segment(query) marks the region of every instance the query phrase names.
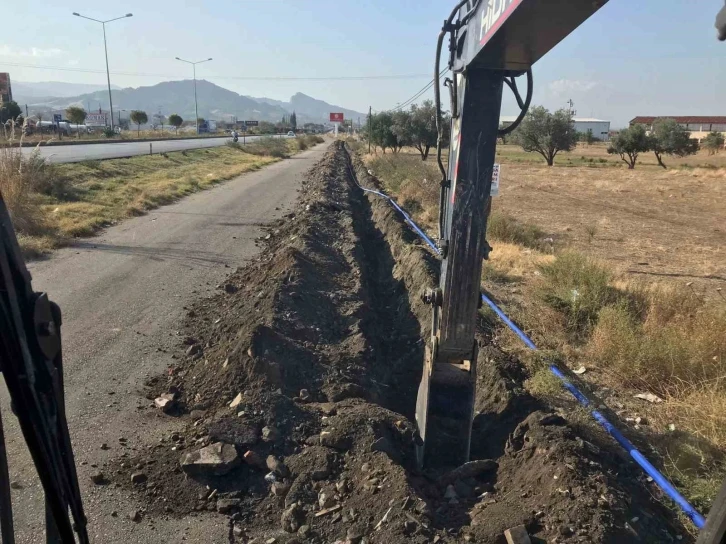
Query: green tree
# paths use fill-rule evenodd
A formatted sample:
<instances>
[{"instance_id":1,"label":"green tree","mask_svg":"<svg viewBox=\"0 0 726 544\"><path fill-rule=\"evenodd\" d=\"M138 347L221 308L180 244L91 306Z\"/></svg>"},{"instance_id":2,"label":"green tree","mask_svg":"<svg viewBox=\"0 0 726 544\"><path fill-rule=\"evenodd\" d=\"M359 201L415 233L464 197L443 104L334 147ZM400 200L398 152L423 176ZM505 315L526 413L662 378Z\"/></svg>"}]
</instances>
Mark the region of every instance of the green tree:
<instances>
[{"instance_id":1,"label":"green tree","mask_svg":"<svg viewBox=\"0 0 726 544\"><path fill-rule=\"evenodd\" d=\"M431 148L437 146L438 133L436 123L436 108L432 100L426 100L420 105L411 105L412 131L412 146L418 150L423 161L427 160L428 155ZM444 140L441 145L448 145L448 136L450 128L450 119L446 116L442 117L443 134Z\"/></svg>"},{"instance_id":2,"label":"green tree","mask_svg":"<svg viewBox=\"0 0 726 544\"><path fill-rule=\"evenodd\" d=\"M387 148L396 149L398 142L396 135L392 132L393 122L393 115L389 112L384 111L373 115L371 122L371 143L382 148L384 155Z\"/></svg>"},{"instance_id":3,"label":"green tree","mask_svg":"<svg viewBox=\"0 0 726 544\"><path fill-rule=\"evenodd\" d=\"M7 102L0 102L0 123L5 123L10 120L14 120L18 118L22 113L20 106L14 101Z\"/></svg>"},{"instance_id":4,"label":"green tree","mask_svg":"<svg viewBox=\"0 0 726 544\"><path fill-rule=\"evenodd\" d=\"M606 151L610 154L618 154L623 161L627 164L629 169L634 169L636 163L639 155L650 150L652 146L652 138L647 135L644 126L635 124L626 129L620 131L612 140L610 145Z\"/></svg>"},{"instance_id":5,"label":"green tree","mask_svg":"<svg viewBox=\"0 0 726 544\"><path fill-rule=\"evenodd\" d=\"M390 129L395 138L395 142L393 146L394 153L400 151L401 147L412 145L413 141L413 134L412 115L407 111L396 111L391 114L391 121L392 123Z\"/></svg>"},{"instance_id":6,"label":"green tree","mask_svg":"<svg viewBox=\"0 0 726 544\"><path fill-rule=\"evenodd\" d=\"M666 167L662 159L663 154L679 157L683 157L694 154L698 151L698 144L690 139L690 133L673 119L662 119L655 122L651 136L651 148L657 158L658 164L665 169Z\"/></svg>"},{"instance_id":7,"label":"green tree","mask_svg":"<svg viewBox=\"0 0 726 544\"><path fill-rule=\"evenodd\" d=\"M290 119L289 123L293 132L296 132L297 128L297 120L295 111L294 110L291 116L290 115Z\"/></svg>"},{"instance_id":8,"label":"green tree","mask_svg":"<svg viewBox=\"0 0 726 544\"><path fill-rule=\"evenodd\" d=\"M175 131L178 135L178 128L183 124L183 120L182 117L177 114L171 114L168 119L169 124L175 127Z\"/></svg>"},{"instance_id":9,"label":"green tree","mask_svg":"<svg viewBox=\"0 0 726 544\"><path fill-rule=\"evenodd\" d=\"M70 106L65 110L66 118L72 123L78 125L82 125L85 121L87 113L82 107L74 106ZM78 128L77 133L77 137L80 138L80 128Z\"/></svg>"},{"instance_id":10,"label":"green tree","mask_svg":"<svg viewBox=\"0 0 726 544\"><path fill-rule=\"evenodd\" d=\"M537 152L543 156L548 166L553 166L556 155L561 151L570 151L576 146L577 136L571 114L568 110L562 109L552 114L545 107L538 106L530 109L522 122L513 135L515 142L527 152Z\"/></svg>"},{"instance_id":11,"label":"green tree","mask_svg":"<svg viewBox=\"0 0 726 544\"><path fill-rule=\"evenodd\" d=\"M275 125L272 123L265 121L261 121L258 126L258 130L260 134L274 134L276 130Z\"/></svg>"},{"instance_id":12,"label":"green tree","mask_svg":"<svg viewBox=\"0 0 726 544\"><path fill-rule=\"evenodd\" d=\"M717 132L711 132L702 140L703 147L708 150L710 156L724 148L725 140L723 133Z\"/></svg>"},{"instance_id":13,"label":"green tree","mask_svg":"<svg viewBox=\"0 0 726 544\"><path fill-rule=\"evenodd\" d=\"M130 114L130 118L133 123L137 124L137 136L140 136L140 125L148 122L148 117L145 111L137 110L132 110Z\"/></svg>"}]
</instances>

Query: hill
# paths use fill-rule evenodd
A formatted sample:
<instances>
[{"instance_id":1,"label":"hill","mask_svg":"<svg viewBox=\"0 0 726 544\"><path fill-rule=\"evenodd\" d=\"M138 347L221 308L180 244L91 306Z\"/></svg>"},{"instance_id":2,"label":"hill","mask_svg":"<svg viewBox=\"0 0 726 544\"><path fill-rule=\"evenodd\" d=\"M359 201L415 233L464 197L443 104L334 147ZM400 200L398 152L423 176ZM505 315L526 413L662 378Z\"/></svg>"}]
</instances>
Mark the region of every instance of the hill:
<instances>
[{"instance_id":1,"label":"hill","mask_svg":"<svg viewBox=\"0 0 726 544\"><path fill-rule=\"evenodd\" d=\"M199 116L208 119L229 120L233 118L261 120L274 122L295 111L298 119L298 123L313 122L319 123L328 121L330 111L343 111L347 118L363 117L364 114L319 100L300 93L293 95L288 103L266 98L255 98L241 95L205 80L197 80L197 89ZM177 113L186 119L194 119L194 92L192 80L162 82L151 86L112 90L114 111L138 109L146 111L150 115L160 110L164 114ZM44 111L61 110L71 105L79 105L87 109L94 110L100 106L103 110L108 110L108 94L106 90L98 90L93 92L71 96L22 100L22 93L17 97L20 103L28 103L31 111L39 110Z\"/></svg>"}]
</instances>

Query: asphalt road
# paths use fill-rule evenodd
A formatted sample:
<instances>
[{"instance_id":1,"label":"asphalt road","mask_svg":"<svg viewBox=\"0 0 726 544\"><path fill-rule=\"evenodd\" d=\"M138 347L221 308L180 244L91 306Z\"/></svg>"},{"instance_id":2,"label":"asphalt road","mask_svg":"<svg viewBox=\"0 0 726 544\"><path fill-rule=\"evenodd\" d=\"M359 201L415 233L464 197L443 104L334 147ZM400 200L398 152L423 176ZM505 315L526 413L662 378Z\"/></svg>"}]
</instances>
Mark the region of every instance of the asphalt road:
<instances>
[{"instance_id":1,"label":"asphalt road","mask_svg":"<svg viewBox=\"0 0 726 544\"><path fill-rule=\"evenodd\" d=\"M167 140L135 142L91 144L39 147L40 154L52 163L65 163L125 157L148 154L150 150L149 145L151 144L153 153L157 153L223 146L232 139L228 136L217 138L199 138L180 140ZM261 137L259 136L247 136L245 142L250 142ZM23 153L28 154L36 148L23 148ZM243 139L240 135L239 142L242 143Z\"/></svg>"},{"instance_id":2,"label":"asphalt road","mask_svg":"<svg viewBox=\"0 0 726 544\"><path fill-rule=\"evenodd\" d=\"M145 378L162 374L173 361L170 354L181 350L178 334L186 307L198 297L210 295L228 274L259 253L253 241L263 233L262 227L287 212L295 201L303 173L320 159L327 145L322 145L140 217L127 220L97 236L55 252L50 259L29 264L35 290L44 290L61 306L67 411L92 543L149 544L184 542L205 544L228 543L229 528L225 516L204 512L180 519L170 517L145 518L138 524L129 520L128 513L144 507L138 496L121 487L92 485L89 475L106 462L148 447L181 427L180 421L164 415L149 406L144 387ZM21 489L12 489L18 543L44 543L42 518L43 492L9 406L5 387L0 391L12 480ZM120 444L119 437L127 438L128 447ZM103 442L111 449L101 450Z\"/></svg>"}]
</instances>

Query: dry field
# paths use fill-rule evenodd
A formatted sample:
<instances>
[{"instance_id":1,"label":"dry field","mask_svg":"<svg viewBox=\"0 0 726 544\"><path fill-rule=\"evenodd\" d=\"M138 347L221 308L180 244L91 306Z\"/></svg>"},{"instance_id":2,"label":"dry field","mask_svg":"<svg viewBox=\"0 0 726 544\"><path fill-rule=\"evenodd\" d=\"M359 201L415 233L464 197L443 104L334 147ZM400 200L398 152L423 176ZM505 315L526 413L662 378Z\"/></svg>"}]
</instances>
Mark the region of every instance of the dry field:
<instances>
[{"instance_id":1,"label":"dry field","mask_svg":"<svg viewBox=\"0 0 726 544\"><path fill-rule=\"evenodd\" d=\"M498 160L503 164L501 197L495 201L494 208L525 222L537 224L556 240L607 261L619 272L628 275L696 282L700 288L711 290L726 285L726 153L712 156L704 153L685 159L665 161L670 167L667 171L657 166L651 154L646 154L635 170L628 170L617 156L608 156L602 144L581 148L558 159L558 164L583 163L582 158L608 161L590 166L557 167L551 168L539 163L534 155L522 153L513 146L501 146Z\"/></svg>"}]
</instances>

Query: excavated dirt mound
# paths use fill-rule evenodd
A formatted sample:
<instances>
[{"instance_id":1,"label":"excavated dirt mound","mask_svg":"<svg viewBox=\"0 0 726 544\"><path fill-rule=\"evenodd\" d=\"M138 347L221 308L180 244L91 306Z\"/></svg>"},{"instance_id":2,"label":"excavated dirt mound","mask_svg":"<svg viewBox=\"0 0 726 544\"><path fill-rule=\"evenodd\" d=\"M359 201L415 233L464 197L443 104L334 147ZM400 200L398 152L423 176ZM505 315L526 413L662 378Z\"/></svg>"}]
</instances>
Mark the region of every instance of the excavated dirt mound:
<instances>
[{"instance_id":1,"label":"excavated dirt mound","mask_svg":"<svg viewBox=\"0 0 726 544\"><path fill-rule=\"evenodd\" d=\"M271 229L259 260L232 275L216 295L192 308L179 366L150 384L150 399L166 393L168 415L189 421L185 432L176 433L139 457L119 459L118 483L148 495L147 516L183 516L194 510L216 510L230 520L230 542L466 542L503 543L505 529L524 524L534 542L673 542L690 538L622 454L596 433L569 425L566 417L530 397L521 386L527 377L519 363L480 338L478 393L471 463L446 474L417 473L413 461L415 400L430 323L430 309L419 300L421 290L436 283L437 262L385 201L358 190L353 179L373 188L377 183L339 141L307 175L296 210ZM238 455L234 463L190 470L180 464L187 454L219 442L233 446L225 451ZM147 480L130 484L130 474L141 470Z\"/></svg>"}]
</instances>

